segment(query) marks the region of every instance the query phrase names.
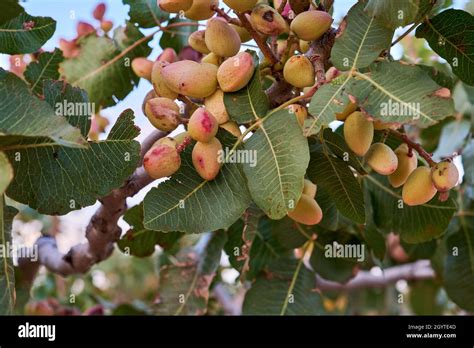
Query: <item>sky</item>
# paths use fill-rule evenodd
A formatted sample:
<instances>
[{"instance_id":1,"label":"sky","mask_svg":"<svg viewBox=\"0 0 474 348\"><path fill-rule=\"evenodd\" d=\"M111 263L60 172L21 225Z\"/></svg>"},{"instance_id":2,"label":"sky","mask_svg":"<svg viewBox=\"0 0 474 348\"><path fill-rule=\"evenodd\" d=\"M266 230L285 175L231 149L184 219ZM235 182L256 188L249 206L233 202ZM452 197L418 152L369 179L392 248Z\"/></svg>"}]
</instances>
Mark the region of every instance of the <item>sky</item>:
<instances>
[{"instance_id":1,"label":"sky","mask_svg":"<svg viewBox=\"0 0 474 348\"><path fill-rule=\"evenodd\" d=\"M123 5L122 0L30 0L21 4L29 14L35 16L48 16L54 18L57 22L56 32L50 40L45 44L44 49L50 51L57 47L60 38L71 39L76 36L76 25L78 21L85 21L93 23L97 27L97 23L92 16L92 12L98 2L103 2L108 6L105 18L114 22L114 27L124 24L128 16L129 5ZM153 129L141 110L142 101L147 92L152 88L148 81L141 79L139 86L132 91L126 98L115 106L103 110L102 114L110 119L111 125L123 110L130 108L135 112L137 125L141 128L142 132L138 139L140 141L148 135ZM67 250L69 246L82 240L84 235L85 228L88 221L99 205L99 204L72 212L61 218L64 234L58 238L58 243L61 249ZM350 7L358 1L355 0L335 0L334 11L335 24L339 23ZM155 59L161 51L158 44L160 36L158 34L150 44L153 49L150 59ZM144 196L150 187L149 187L128 201L130 207L137 204ZM9 69L8 55L0 54L0 67ZM401 57L401 48L398 44L391 50L396 60ZM468 0L454 0L454 8L464 8ZM399 28L395 34L395 38L403 32L406 28ZM126 228L126 224L121 220L121 226ZM152 29L143 31L145 35Z\"/></svg>"}]
</instances>

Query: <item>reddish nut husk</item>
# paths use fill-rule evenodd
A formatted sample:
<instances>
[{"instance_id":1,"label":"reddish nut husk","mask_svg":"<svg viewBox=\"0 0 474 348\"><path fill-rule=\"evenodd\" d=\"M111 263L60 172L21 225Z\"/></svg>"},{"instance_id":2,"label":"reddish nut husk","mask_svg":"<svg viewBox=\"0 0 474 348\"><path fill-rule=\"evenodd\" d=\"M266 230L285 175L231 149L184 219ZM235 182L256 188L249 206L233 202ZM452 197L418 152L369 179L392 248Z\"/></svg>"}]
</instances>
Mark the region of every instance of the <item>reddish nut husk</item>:
<instances>
[{"instance_id":1,"label":"reddish nut husk","mask_svg":"<svg viewBox=\"0 0 474 348\"><path fill-rule=\"evenodd\" d=\"M145 113L151 124L158 129L163 131L168 132L172 131L177 128L180 123L180 109L178 105L170 99L166 98L159 97L148 100L145 107Z\"/></svg>"},{"instance_id":2,"label":"reddish nut husk","mask_svg":"<svg viewBox=\"0 0 474 348\"><path fill-rule=\"evenodd\" d=\"M151 81L152 70L153 68L154 62L151 61L146 58L142 57L139 57L132 60L132 69L137 76L148 80Z\"/></svg>"},{"instance_id":3,"label":"reddish nut husk","mask_svg":"<svg viewBox=\"0 0 474 348\"><path fill-rule=\"evenodd\" d=\"M206 143L201 142L197 142L194 147L192 153L192 158L193 164L196 170L201 177L206 180L212 180L216 178L219 173L222 163L219 159L223 149L221 144L219 140L214 137L210 142Z\"/></svg>"},{"instance_id":4,"label":"reddish nut husk","mask_svg":"<svg viewBox=\"0 0 474 348\"><path fill-rule=\"evenodd\" d=\"M441 192L445 192L450 190L458 184L459 178L459 173L457 168L453 162L449 161L444 161L436 164L432 169L432 179L435 186L437 190Z\"/></svg>"},{"instance_id":5,"label":"reddish nut husk","mask_svg":"<svg viewBox=\"0 0 474 348\"><path fill-rule=\"evenodd\" d=\"M153 87L157 95L161 97L165 97L173 100L177 98L178 94L170 89L166 83L162 75L162 71L164 67L165 67L171 64L165 61L156 61L153 66L152 71L151 79Z\"/></svg>"},{"instance_id":6,"label":"reddish nut husk","mask_svg":"<svg viewBox=\"0 0 474 348\"><path fill-rule=\"evenodd\" d=\"M188 60L178 61L162 68L161 75L168 88L176 93L195 98L204 98L209 96L214 93L217 88L217 68L215 65L206 63L199 63Z\"/></svg>"},{"instance_id":7,"label":"reddish nut husk","mask_svg":"<svg viewBox=\"0 0 474 348\"><path fill-rule=\"evenodd\" d=\"M190 137L197 141L202 142L209 142L214 138L217 133L218 129L218 123L214 116L208 111L204 108L198 108L192 115L188 123L188 128L187 130Z\"/></svg>"},{"instance_id":8,"label":"reddish nut husk","mask_svg":"<svg viewBox=\"0 0 474 348\"><path fill-rule=\"evenodd\" d=\"M159 144L154 146L145 154L143 162L144 168L148 175L154 179L159 179L173 175L181 166L181 159L176 147L171 146L164 144Z\"/></svg>"},{"instance_id":9,"label":"reddish nut husk","mask_svg":"<svg viewBox=\"0 0 474 348\"><path fill-rule=\"evenodd\" d=\"M273 36L277 36L285 32L288 32L288 25L283 17L273 8L264 4L260 4L254 7L250 16L250 21L254 29L261 33L265 35Z\"/></svg>"},{"instance_id":10,"label":"reddish nut husk","mask_svg":"<svg viewBox=\"0 0 474 348\"><path fill-rule=\"evenodd\" d=\"M254 74L255 68L253 57L248 52L242 52L228 59L220 65L217 74L219 85L224 92L234 92L240 90L248 84Z\"/></svg>"}]
</instances>

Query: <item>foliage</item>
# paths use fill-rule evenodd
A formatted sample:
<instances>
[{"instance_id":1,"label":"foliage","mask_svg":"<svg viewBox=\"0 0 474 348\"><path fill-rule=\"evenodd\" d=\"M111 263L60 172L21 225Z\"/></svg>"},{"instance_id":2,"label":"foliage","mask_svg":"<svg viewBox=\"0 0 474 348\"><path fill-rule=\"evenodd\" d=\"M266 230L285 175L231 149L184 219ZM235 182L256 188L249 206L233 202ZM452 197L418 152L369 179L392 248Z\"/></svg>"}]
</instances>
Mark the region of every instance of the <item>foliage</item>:
<instances>
[{"instance_id":1,"label":"foliage","mask_svg":"<svg viewBox=\"0 0 474 348\"><path fill-rule=\"evenodd\" d=\"M116 274L132 295L97 289L91 274L82 277L86 294L73 309L54 289L56 280L48 274L33 285L33 300L24 308L33 314L88 313L95 304L107 314L199 315L223 313L224 307L214 308L214 293L225 287L236 293L246 291L242 309L243 315L316 315L338 313L398 313L402 310L384 306L384 296L394 296L392 283L379 291L364 289L348 294L324 289L325 283L348 288L353 278L376 267L385 268L429 258L436 273L435 279L409 282L410 302L404 305L417 314L448 313L453 307L474 312L474 176L474 145L472 135L474 120L474 17L463 9L443 8L434 1L359 0L344 19L307 43L287 32L293 17L284 11L270 24L261 13L261 6L248 14L203 8L197 14L187 9L169 14L154 0L122 0L130 19L111 30L103 19L70 41L64 41L50 53L41 49L57 30L54 18L32 16L15 0L4 0L0 6L0 53L27 58L24 68L0 69L0 246L6 248L13 241L12 220L49 220L100 202L106 208L114 199L120 204L110 216L95 215L89 226L107 234L122 252L98 267L105 275ZM145 100L143 112L158 129L172 135L153 145L136 141L140 131L134 122L141 112L124 107L105 138L97 136L105 129L102 110L123 102L144 78L152 82L160 108ZM23 269L14 269L11 257L1 255L0 280L0 314L20 313L30 287L23 284ZM447 161L453 172L444 179L449 191L438 187L430 175L424 182L403 171L400 150L404 145L420 166L434 168L439 161ZM228 24L216 44L224 52L241 46L239 56L219 57L210 51L204 35L194 34L205 20L215 15L239 28L240 35ZM314 85L293 87L283 74L285 63L294 55L308 58L314 71ZM390 52L396 28L417 29L402 40L404 55L395 61ZM369 160L370 148L361 155L352 143L384 143L388 156ZM195 133L175 133L178 123L191 130L198 116L209 143L196 138ZM150 166L167 167L180 167L168 177L151 177ZM126 208L126 200L152 182L152 187L134 207ZM155 53L149 45L158 34L161 54L155 63L148 58ZM240 37L251 36L259 51L242 49ZM120 236L116 221L121 217L131 227ZM391 157L398 161L391 173L382 173ZM305 23L311 37L323 23ZM390 175L404 175L403 185L394 185ZM353 126L349 118L361 113L364 119ZM130 289L148 281L150 291ZM226 277L231 269L237 274L235 280ZM461 178L452 163L463 169ZM100 250L101 260L111 253ZM15 309L15 291L20 295Z\"/></svg>"}]
</instances>

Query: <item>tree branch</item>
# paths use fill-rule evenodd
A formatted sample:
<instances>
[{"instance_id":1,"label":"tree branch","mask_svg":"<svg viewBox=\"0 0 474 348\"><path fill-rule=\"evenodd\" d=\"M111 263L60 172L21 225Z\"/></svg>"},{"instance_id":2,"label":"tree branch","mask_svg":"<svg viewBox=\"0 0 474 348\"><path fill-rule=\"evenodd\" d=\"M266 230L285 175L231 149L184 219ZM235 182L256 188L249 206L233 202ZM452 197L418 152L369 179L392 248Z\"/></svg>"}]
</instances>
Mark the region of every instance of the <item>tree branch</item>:
<instances>
[{"instance_id":1,"label":"tree branch","mask_svg":"<svg viewBox=\"0 0 474 348\"><path fill-rule=\"evenodd\" d=\"M401 280L414 280L431 279L435 277L435 273L432 268L429 260L420 260L415 262L392 267L385 269L382 275L375 275L367 271L361 271L351 280L345 284L329 281L317 276L317 288L322 291L352 291L365 288L382 288Z\"/></svg>"},{"instance_id":2,"label":"tree branch","mask_svg":"<svg viewBox=\"0 0 474 348\"><path fill-rule=\"evenodd\" d=\"M38 250L38 260L35 262L30 259L19 259L19 265L25 273L34 276L36 272L29 271L38 268L38 264L43 265L52 272L65 276L86 273L93 265L109 258L114 249L114 243L120 238L121 230L116 223L126 210L126 199L135 195L143 188L154 181L147 174L141 165L127 180L120 188L114 190L108 195L98 200L103 203L92 217L86 229L86 236L87 242L73 246L65 255L58 250L55 238L45 236L38 239L36 243ZM167 133L155 131L143 141L141 152L142 159L145 154L158 139L165 137Z\"/></svg>"},{"instance_id":3,"label":"tree branch","mask_svg":"<svg viewBox=\"0 0 474 348\"><path fill-rule=\"evenodd\" d=\"M279 62L278 60L263 37L257 33L250 23L246 17L245 13L236 13L242 25L250 34L262 52L262 53L268 60L272 66Z\"/></svg>"}]
</instances>

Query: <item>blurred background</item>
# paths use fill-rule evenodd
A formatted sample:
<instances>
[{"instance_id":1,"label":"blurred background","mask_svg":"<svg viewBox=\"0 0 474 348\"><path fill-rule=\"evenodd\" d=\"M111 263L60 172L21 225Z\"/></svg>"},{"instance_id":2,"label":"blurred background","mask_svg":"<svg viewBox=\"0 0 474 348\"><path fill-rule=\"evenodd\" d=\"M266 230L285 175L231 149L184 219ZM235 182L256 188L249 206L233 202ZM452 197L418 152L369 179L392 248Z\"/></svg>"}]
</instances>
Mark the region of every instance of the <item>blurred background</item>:
<instances>
[{"instance_id":1,"label":"blurred background","mask_svg":"<svg viewBox=\"0 0 474 348\"><path fill-rule=\"evenodd\" d=\"M43 270L32 288L32 298L26 306L26 314L77 314L89 311L92 315L95 311L113 314L141 314L149 312L147 303L152 303L156 294L157 285L156 269L166 256L158 250L153 256L142 259L125 255L117 250L110 259L94 267L88 275L64 279ZM421 283L411 288L411 298L415 301L407 302L401 306L391 301L397 293L407 293L409 288L407 282L399 281L395 287L358 292L340 297L327 298L325 304L328 313L373 314L421 314L458 313L458 309L447 298L445 294L429 281ZM123 25L128 18L129 7L118 0L32 0L21 3L26 11L33 16L48 16L54 18L57 22L56 32L43 48L47 51L51 51L58 46L60 39L73 39L76 35L76 26L78 21L94 23L92 13L96 5L100 2L107 4L106 19L113 21L114 27ZM23 209L19 219L14 222L15 243L31 247L42 232L56 237L61 251L66 252L72 246L85 240L84 233L90 218L100 205L99 204L59 217L42 216L30 208ZM130 108L135 112L136 123L142 129L138 141L143 140L153 129L142 112L142 102L145 95L153 87L147 80L141 79L140 84L125 99L114 106L101 111L101 115L108 119L111 126L123 110ZM430 61L443 61L438 56L417 41L412 34L393 48L391 52L395 59L422 60L426 65ZM231 292L239 292L238 287L233 287L239 272L232 269L224 255L219 276L228 284ZM356 0L335 0L333 16L335 20L335 28ZM149 59L154 60L162 52L158 44L161 34L157 34L149 45L154 49ZM474 1L464 0L455 0L448 2L456 8L474 9ZM132 207L142 200L149 187L127 202ZM10 63L8 55L0 54L0 68L9 69ZM122 220L120 224L124 233L130 227ZM395 34L396 38L408 28L399 28ZM215 313L211 310L209 314L219 314L223 310L216 306ZM425 296L427 291L436 292L435 296ZM28 297L18 289L20 299ZM110 125L100 137L106 138ZM354 304L349 311L346 305L349 301ZM375 267L372 272L381 272L381 268ZM155 29L142 30L145 35ZM432 298L436 298L436 303L432 303ZM423 54L430 51L429 57Z\"/></svg>"}]
</instances>

